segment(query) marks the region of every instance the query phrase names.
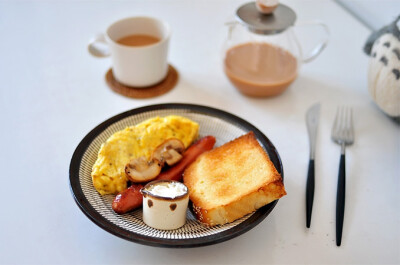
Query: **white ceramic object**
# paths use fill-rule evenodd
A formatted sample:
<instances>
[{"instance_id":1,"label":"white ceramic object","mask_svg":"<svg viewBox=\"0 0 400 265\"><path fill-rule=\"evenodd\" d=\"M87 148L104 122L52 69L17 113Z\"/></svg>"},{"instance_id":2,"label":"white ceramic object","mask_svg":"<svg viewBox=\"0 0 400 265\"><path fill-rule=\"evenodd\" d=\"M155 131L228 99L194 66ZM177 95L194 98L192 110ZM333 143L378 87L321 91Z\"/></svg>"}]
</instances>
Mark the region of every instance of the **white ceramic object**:
<instances>
[{"instance_id":1,"label":"white ceramic object","mask_svg":"<svg viewBox=\"0 0 400 265\"><path fill-rule=\"evenodd\" d=\"M112 62L112 68L114 76L119 82L125 85L135 87L144 87L153 85L158 83L166 77L168 69L168 49L171 32L168 24L155 18L149 17L130 17L115 22L108 27L105 34L101 34L92 40L89 44L88 49L91 54L96 57L106 57L111 56ZM136 34L144 34L156 37L161 40L154 44L143 46L125 46L116 42L123 37Z\"/></svg>"},{"instance_id":2,"label":"white ceramic object","mask_svg":"<svg viewBox=\"0 0 400 265\"><path fill-rule=\"evenodd\" d=\"M389 116L399 120L400 116L400 16L398 16L395 21L379 30L372 33L368 39L364 47L364 51L370 56L368 71L368 87L370 96L379 107L383 111Z\"/></svg>"},{"instance_id":3,"label":"white ceramic object","mask_svg":"<svg viewBox=\"0 0 400 265\"><path fill-rule=\"evenodd\" d=\"M182 227L186 222L186 216L189 199L188 188L181 182L165 180L157 180L149 183L141 190L143 197L143 221L149 226L157 229L168 230L176 229Z\"/></svg>"}]
</instances>

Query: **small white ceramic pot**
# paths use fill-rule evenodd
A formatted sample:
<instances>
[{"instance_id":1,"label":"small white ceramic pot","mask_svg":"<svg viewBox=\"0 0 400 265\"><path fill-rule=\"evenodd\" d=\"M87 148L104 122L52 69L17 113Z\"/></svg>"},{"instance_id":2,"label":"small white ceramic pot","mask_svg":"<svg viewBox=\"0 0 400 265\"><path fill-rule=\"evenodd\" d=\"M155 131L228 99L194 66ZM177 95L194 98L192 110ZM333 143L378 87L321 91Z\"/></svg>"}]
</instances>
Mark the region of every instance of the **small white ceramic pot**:
<instances>
[{"instance_id":1,"label":"small white ceramic pot","mask_svg":"<svg viewBox=\"0 0 400 265\"><path fill-rule=\"evenodd\" d=\"M186 222L186 216L189 198L188 189L183 183L177 181L165 180L156 180L147 184L140 190L143 195L143 221L149 226L157 229L168 230L176 229L182 227Z\"/></svg>"}]
</instances>

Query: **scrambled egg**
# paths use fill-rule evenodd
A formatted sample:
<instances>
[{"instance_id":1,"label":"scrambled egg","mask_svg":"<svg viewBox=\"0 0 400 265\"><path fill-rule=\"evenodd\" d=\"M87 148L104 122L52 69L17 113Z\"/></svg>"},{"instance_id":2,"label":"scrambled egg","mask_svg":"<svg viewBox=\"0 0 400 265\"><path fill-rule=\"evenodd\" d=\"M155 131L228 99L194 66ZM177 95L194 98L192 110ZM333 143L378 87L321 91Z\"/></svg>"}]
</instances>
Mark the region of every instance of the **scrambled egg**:
<instances>
[{"instance_id":1,"label":"scrambled egg","mask_svg":"<svg viewBox=\"0 0 400 265\"><path fill-rule=\"evenodd\" d=\"M131 126L115 133L102 145L99 151L97 159L92 169L92 178L93 184L96 189L101 195L108 194L115 194L127 188L127 178L124 171L126 164L131 160L143 156L149 158L156 147L169 138L176 138L182 141L186 149L198 136L199 125L187 118L179 116L171 115L171 116L151 118L135 126Z\"/></svg>"}]
</instances>

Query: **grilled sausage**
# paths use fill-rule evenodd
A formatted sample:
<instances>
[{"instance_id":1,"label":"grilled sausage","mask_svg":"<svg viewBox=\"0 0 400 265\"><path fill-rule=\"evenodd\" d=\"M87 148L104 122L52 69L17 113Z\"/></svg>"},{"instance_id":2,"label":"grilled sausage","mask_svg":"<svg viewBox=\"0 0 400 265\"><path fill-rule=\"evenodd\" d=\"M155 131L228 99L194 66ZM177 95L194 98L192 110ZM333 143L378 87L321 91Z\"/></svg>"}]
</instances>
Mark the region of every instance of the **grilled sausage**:
<instances>
[{"instance_id":1,"label":"grilled sausage","mask_svg":"<svg viewBox=\"0 0 400 265\"><path fill-rule=\"evenodd\" d=\"M183 172L188 166L196 160L199 155L203 153L212 149L216 141L215 137L211 136L207 136L202 138L194 144L187 149L184 154L182 159L174 166L170 168L164 172L162 172L157 176L156 180L169 180L182 181Z\"/></svg>"},{"instance_id":2,"label":"grilled sausage","mask_svg":"<svg viewBox=\"0 0 400 265\"><path fill-rule=\"evenodd\" d=\"M141 206L143 201L143 198L140 192L141 188L143 188L143 185L139 184L133 184L128 188L119 193L115 198L112 203L112 208L115 212L119 214L123 214L137 208Z\"/></svg>"}]
</instances>

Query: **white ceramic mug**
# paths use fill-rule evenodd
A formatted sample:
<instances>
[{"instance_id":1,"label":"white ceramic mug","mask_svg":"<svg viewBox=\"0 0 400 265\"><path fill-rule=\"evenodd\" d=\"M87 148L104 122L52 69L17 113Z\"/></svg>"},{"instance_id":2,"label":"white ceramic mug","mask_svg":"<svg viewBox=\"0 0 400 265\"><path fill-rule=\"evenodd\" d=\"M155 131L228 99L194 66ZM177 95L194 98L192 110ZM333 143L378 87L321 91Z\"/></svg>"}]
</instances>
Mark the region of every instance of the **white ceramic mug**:
<instances>
[{"instance_id":1,"label":"white ceramic mug","mask_svg":"<svg viewBox=\"0 0 400 265\"><path fill-rule=\"evenodd\" d=\"M151 17L130 17L115 22L108 27L105 34L101 34L89 43L88 49L91 54L96 57L106 57L111 56L113 74L117 81L125 85L135 87L145 87L154 85L160 82L166 77L168 70L168 51L169 41L171 33L169 25L167 23ZM129 35L134 35L136 34L143 34L152 36L161 39L157 43L144 46L131 46L123 45L117 42L120 39Z\"/></svg>"}]
</instances>

